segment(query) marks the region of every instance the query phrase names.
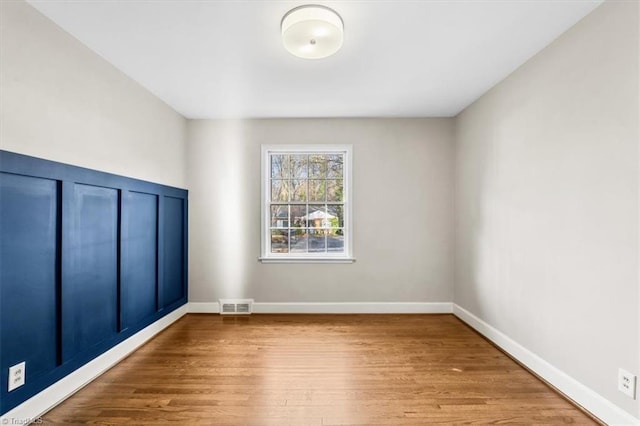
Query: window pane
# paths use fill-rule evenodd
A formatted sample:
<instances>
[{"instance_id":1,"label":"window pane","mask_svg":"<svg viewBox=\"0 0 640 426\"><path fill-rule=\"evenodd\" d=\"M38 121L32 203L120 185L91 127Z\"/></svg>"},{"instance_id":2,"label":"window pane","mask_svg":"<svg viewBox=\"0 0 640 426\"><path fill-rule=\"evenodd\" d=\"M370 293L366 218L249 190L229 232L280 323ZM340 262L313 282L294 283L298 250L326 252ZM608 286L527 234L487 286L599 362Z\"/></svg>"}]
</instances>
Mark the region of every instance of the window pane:
<instances>
[{"instance_id":1,"label":"window pane","mask_svg":"<svg viewBox=\"0 0 640 426\"><path fill-rule=\"evenodd\" d=\"M346 178L350 175L349 146L307 145L299 149L293 145L264 145L262 160L267 162L262 178L263 189L269 191L262 207L264 221L262 238L263 258L267 261L278 258L287 259L312 258L310 259L339 258L350 253L346 249L351 247L350 221L345 223L348 205L346 202L349 189Z\"/></svg>"},{"instance_id":2,"label":"window pane","mask_svg":"<svg viewBox=\"0 0 640 426\"><path fill-rule=\"evenodd\" d=\"M334 180L327 180L326 185L327 201L343 201L343 179L336 179Z\"/></svg>"},{"instance_id":3,"label":"window pane","mask_svg":"<svg viewBox=\"0 0 640 426\"><path fill-rule=\"evenodd\" d=\"M303 229L292 229L290 232L291 235L290 240L290 253L307 253L307 249L308 235L307 230Z\"/></svg>"},{"instance_id":4,"label":"window pane","mask_svg":"<svg viewBox=\"0 0 640 426\"><path fill-rule=\"evenodd\" d=\"M271 205L271 227L276 228L285 228L289 227L289 222L288 205Z\"/></svg>"},{"instance_id":5,"label":"window pane","mask_svg":"<svg viewBox=\"0 0 640 426\"><path fill-rule=\"evenodd\" d=\"M291 173L292 178L297 179L306 179L308 176L308 156L305 154L301 155L291 155Z\"/></svg>"},{"instance_id":6,"label":"window pane","mask_svg":"<svg viewBox=\"0 0 640 426\"><path fill-rule=\"evenodd\" d=\"M291 180L291 201L307 201L307 195L308 187L307 182L309 181L302 179L304 180Z\"/></svg>"},{"instance_id":7,"label":"window pane","mask_svg":"<svg viewBox=\"0 0 640 426\"><path fill-rule=\"evenodd\" d=\"M290 169L290 156L285 154L286 155L280 155L273 154L271 157L271 178L282 179L287 178L291 176Z\"/></svg>"},{"instance_id":8,"label":"window pane","mask_svg":"<svg viewBox=\"0 0 640 426\"><path fill-rule=\"evenodd\" d=\"M327 252L338 253L344 252L344 234L342 229L333 229L328 232L327 239Z\"/></svg>"},{"instance_id":9,"label":"window pane","mask_svg":"<svg viewBox=\"0 0 640 426\"><path fill-rule=\"evenodd\" d=\"M333 155L329 155L327 159L327 178L343 178L343 161L344 155L340 154L335 154Z\"/></svg>"},{"instance_id":10,"label":"window pane","mask_svg":"<svg viewBox=\"0 0 640 426\"><path fill-rule=\"evenodd\" d=\"M307 205L291 205L291 227L298 228L302 228L306 227Z\"/></svg>"},{"instance_id":11,"label":"window pane","mask_svg":"<svg viewBox=\"0 0 640 426\"><path fill-rule=\"evenodd\" d=\"M322 180L308 180L309 184L308 195L309 201L325 201L326 187L326 181Z\"/></svg>"},{"instance_id":12,"label":"window pane","mask_svg":"<svg viewBox=\"0 0 640 426\"><path fill-rule=\"evenodd\" d=\"M271 230L271 253L288 253L288 230Z\"/></svg>"},{"instance_id":13,"label":"window pane","mask_svg":"<svg viewBox=\"0 0 640 426\"><path fill-rule=\"evenodd\" d=\"M321 206L309 205L309 214L306 216L308 227L313 228L323 228L323 222L327 220L326 209L325 205Z\"/></svg>"},{"instance_id":14,"label":"window pane","mask_svg":"<svg viewBox=\"0 0 640 426\"><path fill-rule=\"evenodd\" d=\"M325 245L326 240L325 231L321 230L313 229L309 229L308 246L308 252L312 253L313 252L326 252L326 243Z\"/></svg>"},{"instance_id":15,"label":"window pane","mask_svg":"<svg viewBox=\"0 0 640 426\"><path fill-rule=\"evenodd\" d=\"M271 201L289 201L291 190L291 186L290 181L287 180L273 179L271 183Z\"/></svg>"},{"instance_id":16,"label":"window pane","mask_svg":"<svg viewBox=\"0 0 640 426\"><path fill-rule=\"evenodd\" d=\"M309 155L309 177L311 178L322 179L326 178L326 155L318 154Z\"/></svg>"},{"instance_id":17,"label":"window pane","mask_svg":"<svg viewBox=\"0 0 640 426\"><path fill-rule=\"evenodd\" d=\"M327 205L327 216L330 221L330 228L340 228L344 227L344 205Z\"/></svg>"}]
</instances>

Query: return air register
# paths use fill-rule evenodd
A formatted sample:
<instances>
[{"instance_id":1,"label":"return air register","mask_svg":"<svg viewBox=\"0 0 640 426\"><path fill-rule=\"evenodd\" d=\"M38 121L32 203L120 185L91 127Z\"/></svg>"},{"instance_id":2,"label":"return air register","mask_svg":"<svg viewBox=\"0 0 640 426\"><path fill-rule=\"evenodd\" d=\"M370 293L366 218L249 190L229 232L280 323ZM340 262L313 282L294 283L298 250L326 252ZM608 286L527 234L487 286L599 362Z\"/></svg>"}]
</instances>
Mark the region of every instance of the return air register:
<instances>
[{"instance_id":1,"label":"return air register","mask_svg":"<svg viewBox=\"0 0 640 426\"><path fill-rule=\"evenodd\" d=\"M252 309L253 299L219 299L220 309L220 315L248 315L252 313Z\"/></svg>"}]
</instances>

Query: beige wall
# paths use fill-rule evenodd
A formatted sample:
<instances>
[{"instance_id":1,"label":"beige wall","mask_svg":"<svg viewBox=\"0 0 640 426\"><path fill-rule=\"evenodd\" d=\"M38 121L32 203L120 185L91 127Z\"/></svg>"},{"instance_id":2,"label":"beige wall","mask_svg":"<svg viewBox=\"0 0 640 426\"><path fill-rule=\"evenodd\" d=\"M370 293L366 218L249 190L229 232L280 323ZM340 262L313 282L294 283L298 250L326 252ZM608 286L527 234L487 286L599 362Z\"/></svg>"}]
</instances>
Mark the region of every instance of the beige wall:
<instances>
[{"instance_id":1,"label":"beige wall","mask_svg":"<svg viewBox=\"0 0 640 426\"><path fill-rule=\"evenodd\" d=\"M449 119L275 119L239 121L190 121L188 125L188 184L190 191L190 233L189 240L190 302L214 302L219 298L250 297L259 302L448 302L452 299L452 224L453 220L452 201L453 120ZM295 143L353 144L354 218L354 264L263 264L258 261L260 254L260 144L289 144Z\"/></svg>"},{"instance_id":2,"label":"beige wall","mask_svg":"<svg viewBox=\"0 0 640 426\"><path fill-rule=\"evenodd\" d=\"M640 374L639 208L638 25L640 12L637 2L607 2L454 119L311 119L188 121L23 2L2 2L0 6L0 148L8 150L190 189L190 301L211 302L227 297L251 297L261 302L455 302L561 370L639 418L640 404L615 390L618 366ZM354 264L260 264L257 259L260 254L260 144L345 143L354 145Z\"/></svg>"},{"instance_id":3,"label":"beige wall","mask_svg":"<svg viewBox=\"0 0 640 426\"><path fill-rule=\"evenodd\" d=\"M640 374L640 335L638 261L639 212L638 207L639 78L638 57L638 2L607 2L460 114L456 121L456 209L457 213L455 302L539 356L635 416L640 417L640 404L616 390L618 367Z\"/></svg>"},{"instance_id":4,"label":"beige wall","mask_svg":"<svg viewBox=\"0 0 640 426\"><path fill-rule=\"evenodd\" d=\"M186 185L184 163L186 120L170 108L31 7L22 1L0 1L0 145L1 149L181 187Z\"/></svg>"}]
</instances>

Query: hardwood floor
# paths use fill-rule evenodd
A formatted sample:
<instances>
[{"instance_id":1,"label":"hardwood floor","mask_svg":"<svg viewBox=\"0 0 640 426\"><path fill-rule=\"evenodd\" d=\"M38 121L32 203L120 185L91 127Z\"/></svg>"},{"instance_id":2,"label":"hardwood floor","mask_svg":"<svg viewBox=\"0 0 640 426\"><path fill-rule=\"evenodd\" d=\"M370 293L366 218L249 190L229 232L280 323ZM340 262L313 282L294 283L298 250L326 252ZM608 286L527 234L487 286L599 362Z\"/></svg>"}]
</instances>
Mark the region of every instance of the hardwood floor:
<instances>
[{"instance_id":1,"label":"hardwood floor","mask_svg":"<svg viewBox=\"0 0 640 426\"><path fill-rule=\"evenodd\" d=\"M180 320L98 379L43 417L45 424L93 423L98 424L163 424L167 423L221 425L416 425L476 423L555 424L597 424L586 415L510 359L452 315L253 315L249 317L225 317L217 315L190 314Z\"/></svg>"}]
</instances>

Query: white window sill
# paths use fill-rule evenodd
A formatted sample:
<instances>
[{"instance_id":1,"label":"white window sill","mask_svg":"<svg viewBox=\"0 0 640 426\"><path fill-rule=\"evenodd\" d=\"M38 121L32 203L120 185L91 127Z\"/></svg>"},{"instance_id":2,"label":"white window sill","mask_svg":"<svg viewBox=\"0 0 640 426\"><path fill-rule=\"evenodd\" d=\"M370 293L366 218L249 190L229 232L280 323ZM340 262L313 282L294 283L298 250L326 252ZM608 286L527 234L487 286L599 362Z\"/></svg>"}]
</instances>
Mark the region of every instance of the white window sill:
<instances>
[{"instance_id":1,"label":"white window sill","mask_svg":"<svg viewBox=\"0 0 640 426\"><path fill-rule=\"evenodd\" d=\"M334 258L326 257L322 258L300 257L259 257L258 260L263 263L298 263L321 264L331 263L336 264L343 264L354 263L357 259L350 257L344 257Z\"/></svg>"}]
</instances>

